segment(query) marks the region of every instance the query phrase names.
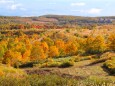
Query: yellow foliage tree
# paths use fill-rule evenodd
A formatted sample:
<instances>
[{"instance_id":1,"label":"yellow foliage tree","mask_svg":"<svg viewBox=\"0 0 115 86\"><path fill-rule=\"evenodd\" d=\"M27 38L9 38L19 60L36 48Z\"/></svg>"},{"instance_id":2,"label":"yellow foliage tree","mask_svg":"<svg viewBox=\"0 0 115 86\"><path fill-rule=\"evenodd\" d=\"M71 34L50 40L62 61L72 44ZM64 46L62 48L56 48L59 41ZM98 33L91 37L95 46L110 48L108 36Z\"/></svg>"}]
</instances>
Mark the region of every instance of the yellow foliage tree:
<instances>
[{"instance_id":1,"label":"yellow foliage tree","mask_svg":"<svg viewBox=\"0 0 115 86\"><path fill-rule=\"evenodd\" d=\"M22 58L22 62L28 62L30 60L30 56L31 52L30 50L27 50L23 53Z\"/></svg>"},{"instance_id":2,"label":"yellow foliage tree","mask_svg":"<svg viewBox=\"0 0 115 86\"><path fill-rule=\"evenodd\" d=\"M55 46L50 46L49 51L49 57L57 57L59 54L58 48Z\"/></svg>"},{"instance_id":3,"label":"yellow foliage tree","mask_svg":"<svg viewBox=\"0 0 115 86\"><path fill-rule=\"evenodd\" d=\"M46 56L44 52L44 51L41 46L37 45L38 46L33 46L31 51L30 60L33 61L38 61L46 58Z\"/></svg>"},{"instance_id":4,"label":"yellow foliage tree","mask_svg":"<svg viewBox=\"0 0 115 86\"><path fill-rule=\"evenodd\" d=\"M73 43L75 42L70 42L70 41L66 43L65 46L65 51L66 55L76 55L78 50L78 48L77 44Z\"/></svg>"},{"instance_id":5,"label":"yellow foliage tree","mask_svg":"<svg viewBox=\"0 0 115 86\"><path fill-rule=\"evenodd\" d=\"M55 45L59 50L59 52L60 56L64 56L65 54L64 50L65 46L65 44L63 40L57 40L55 41Z\"/></svg>"},{"instance_id":6,"label":"yellow foliage tree","mask_svg":"<svg viewBox=\"0 0 115 86\"><path fill-rule=\"evenodd\" d=\"M41 45L41 46L44 51L44 53L48 53L49 47L47 43L46 42L42 42Z\"/></svg>"},{"instance_id":7,"label":"yellow foliage tree","mask_svg":"<svg viewBox=\"0 0 115 86\"><path fill-rule=\"evenodd\" d=\"M92 37L94 36L90 36L87 38L85 44L86 42L85 47L86 54L87 53L91 54L100 53L106 50L106 46L105 42L104 37L103 37L99 35L100 36Z\"/></svg>"},{"instance_id":8,"label":"yellow foliage tree","mask_svg":"<svg viewBox=\"0 0 115 86\"><path fill-rule=\"evenodd\" d=\"M115 51L115 34L110 34L108 38L108 44L109 50L111 50Z\"/></svg>"},{"instance_id":9,"label":"yellow foliage tree","mask_svg":"<svg viewBox=\"0 0 115 86\"><path fill-rule=\"evenodd\" d=\"M7 64L11 66L14 66L18 61L22 61L22 56L20 52L12 51L13 50L9 50L7 51L6 51L3 57L4 57L3 62L3 63Z\"/></svg>"}]
</instances>

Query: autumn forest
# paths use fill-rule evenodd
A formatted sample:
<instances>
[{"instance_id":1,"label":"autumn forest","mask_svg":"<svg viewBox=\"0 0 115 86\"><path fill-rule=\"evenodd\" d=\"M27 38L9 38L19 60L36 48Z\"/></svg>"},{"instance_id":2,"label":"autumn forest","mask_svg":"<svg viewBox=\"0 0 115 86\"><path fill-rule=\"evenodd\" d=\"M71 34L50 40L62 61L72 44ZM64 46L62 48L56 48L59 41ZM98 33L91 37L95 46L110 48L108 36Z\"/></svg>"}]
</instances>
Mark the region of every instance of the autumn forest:
<instances>
[{"instance_id":1,"label":"autumn forest","mask_svg":"<svg viewBox=\"0 0 115 86\"><path fill-rule=\"evenodd\" d=\"M47 15L43 15L45 16L35 17L13 17L1 16L0 19L0 86L114 86L115 82L115 21L115 17L85 17L71 16Z\"/></svg>"}]
</instances>

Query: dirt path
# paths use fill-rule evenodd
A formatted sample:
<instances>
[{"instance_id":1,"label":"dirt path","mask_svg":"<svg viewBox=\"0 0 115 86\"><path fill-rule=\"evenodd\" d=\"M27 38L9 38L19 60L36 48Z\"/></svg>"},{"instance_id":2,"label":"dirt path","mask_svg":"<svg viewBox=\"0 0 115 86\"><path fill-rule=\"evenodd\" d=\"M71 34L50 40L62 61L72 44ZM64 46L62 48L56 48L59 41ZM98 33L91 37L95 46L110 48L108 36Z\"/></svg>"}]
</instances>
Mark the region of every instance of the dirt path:
<instances>
[{"instance_id":1,"label":"dirt path","mask_svg":"<svg viewBox=\"0 0 115 86\"><path fill-rule=\"evenodd\" d=\"M75 76L89 77L90 76L99 76L103 77L108 76L108 73L103 70L102 65L104 64L98 64L90 66L85 66L91 63L90 59L89 61L87 60L88 61L84 61L78 62L76 63L75 66L68 68L51 68L52 71L58 72L62 74L67 74Z\"/></svg>"}]
</instances>

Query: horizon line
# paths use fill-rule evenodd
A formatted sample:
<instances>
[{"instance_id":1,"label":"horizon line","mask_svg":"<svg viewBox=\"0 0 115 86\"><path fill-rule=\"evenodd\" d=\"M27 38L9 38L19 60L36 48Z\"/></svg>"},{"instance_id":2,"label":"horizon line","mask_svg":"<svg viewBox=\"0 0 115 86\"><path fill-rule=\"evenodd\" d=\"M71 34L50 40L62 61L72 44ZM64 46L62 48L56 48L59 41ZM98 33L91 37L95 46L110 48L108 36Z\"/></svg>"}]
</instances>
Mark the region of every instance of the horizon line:
<instances>
[{"instance_id":1,"label":"horizon line","mask_svg":"<svg viewBox=\"0 0 115 86\"><path fill-rule=\"evenodd\" d=\"M47 14L43 15L40 15L36 16L38 15L28 16L21 16L9 15L0 15L1 18L2 16L5 17L3 16L10 17L36 17L49 16L47 15L54 16L68 16L81 17L115 17L115 16L112 15L108 16L110 15L97 16L86 16L74 15L70 15L58 14Z\"/></svg>"}]
</instances>

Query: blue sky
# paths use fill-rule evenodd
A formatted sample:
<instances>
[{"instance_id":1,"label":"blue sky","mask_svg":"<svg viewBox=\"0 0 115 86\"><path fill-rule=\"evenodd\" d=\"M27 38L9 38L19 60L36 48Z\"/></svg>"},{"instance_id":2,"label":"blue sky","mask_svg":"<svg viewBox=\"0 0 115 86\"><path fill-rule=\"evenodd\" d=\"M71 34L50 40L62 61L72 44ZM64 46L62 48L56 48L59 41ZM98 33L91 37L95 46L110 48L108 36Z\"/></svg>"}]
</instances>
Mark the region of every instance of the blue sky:
<instances>
[{"instance_id":1,"label":"blue sky","mask_svg":"<svg viewBox=\"0 0 115 86\"><path fill-rule=\"evenodd\" d=\"M84 16L115 16L115 0L0 0L0 15L11 16L37 16L49 14L67 15Z\"/></svg>"}]
</instances>

